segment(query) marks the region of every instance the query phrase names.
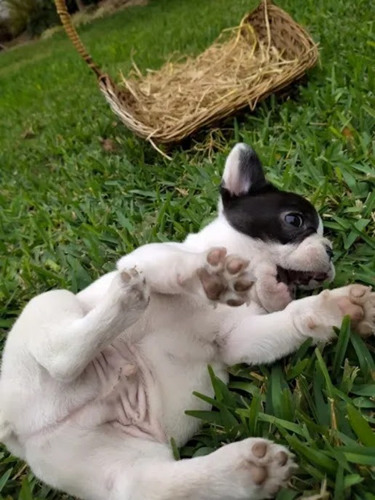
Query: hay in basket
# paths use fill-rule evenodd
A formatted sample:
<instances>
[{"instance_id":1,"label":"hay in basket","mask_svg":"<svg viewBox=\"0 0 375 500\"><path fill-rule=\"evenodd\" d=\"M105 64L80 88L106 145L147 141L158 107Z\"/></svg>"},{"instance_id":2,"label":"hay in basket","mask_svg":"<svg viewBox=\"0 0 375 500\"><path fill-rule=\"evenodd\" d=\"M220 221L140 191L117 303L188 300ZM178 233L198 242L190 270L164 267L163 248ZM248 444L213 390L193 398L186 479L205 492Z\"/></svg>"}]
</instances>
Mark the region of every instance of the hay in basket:
<instances>
[{"instance_id":1,"label":"hay in basket","mask_svg":"<svg viewBox=\"0 0 375 500\"><path fill-rule=\"evenodd\" d=\"M318 56L317 46L302 27L295 23L289 15L268 0L263 0L256 9L244 17L238 27L224 31L212 45L197 57L174 61L167 61L159 71L149 71L143 76L134 63L128 78L122 75L117 85L96 66L82 44L69 18L64 0L55 0L58 12L67 33L78 51L98 77L100 88L115 114L119 116L125 125L137 135L153 143L171 143L180 141L200 128L214 123L246 107L253 110L259 101L299 78L316 63Z\"/></svg>"}]
</instances>

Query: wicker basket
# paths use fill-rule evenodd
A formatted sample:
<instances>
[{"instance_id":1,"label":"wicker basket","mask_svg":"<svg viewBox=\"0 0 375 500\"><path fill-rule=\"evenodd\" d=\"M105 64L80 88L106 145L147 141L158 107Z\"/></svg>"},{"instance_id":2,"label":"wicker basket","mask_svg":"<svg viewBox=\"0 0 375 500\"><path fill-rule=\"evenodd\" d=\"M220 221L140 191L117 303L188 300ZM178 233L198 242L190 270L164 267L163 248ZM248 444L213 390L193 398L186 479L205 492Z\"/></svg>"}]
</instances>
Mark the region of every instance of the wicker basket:
<instances>
[{"instance_id":1,"label":"wicker basket","mask_svg":"<svg viewBox=\"0 0 375 500\"><path fill-rule=\"evenodd\" d=\"M219 39L197 58L174 64L168 61L159 71L143 76L137 71L129 78L117 84L95 64L80 40L67 11L65 0L55 0L57 10L66 31L78 52L97 76L100 88L113 111L129 129L139 136L153 143L171 143L180 141L201 127L209 125L246 107L253 109L260 100L288 85L300 77L317 62L318 54L317 47L306 31L281 9L265 0L253 11L244 17L240 25ZM222 72L212 80L212 73L216 71ZM211 67L205 72L208 63ZM209 76L212 82L205 81Z\"/></svg>"}]
</instances>

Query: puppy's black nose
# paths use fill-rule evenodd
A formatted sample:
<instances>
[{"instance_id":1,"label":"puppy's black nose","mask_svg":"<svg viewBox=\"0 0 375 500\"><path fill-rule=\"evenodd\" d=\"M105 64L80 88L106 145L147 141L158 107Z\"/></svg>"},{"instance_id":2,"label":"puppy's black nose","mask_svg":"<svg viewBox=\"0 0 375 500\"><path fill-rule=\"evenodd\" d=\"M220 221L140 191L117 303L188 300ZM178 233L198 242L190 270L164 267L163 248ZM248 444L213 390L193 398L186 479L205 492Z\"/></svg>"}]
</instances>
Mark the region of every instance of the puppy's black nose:
<instances>
[{"instance_id":1,"label":"puppy's black nose","mask_svg":"<svg viewBox=\"0 0 375 500\"><path fill-rule=\"evenodd\" d=\"M332 260L333 256L333 252L332 248L328 245L325 245L326 252L330 260Z\"/></svg>"}]
</instances>

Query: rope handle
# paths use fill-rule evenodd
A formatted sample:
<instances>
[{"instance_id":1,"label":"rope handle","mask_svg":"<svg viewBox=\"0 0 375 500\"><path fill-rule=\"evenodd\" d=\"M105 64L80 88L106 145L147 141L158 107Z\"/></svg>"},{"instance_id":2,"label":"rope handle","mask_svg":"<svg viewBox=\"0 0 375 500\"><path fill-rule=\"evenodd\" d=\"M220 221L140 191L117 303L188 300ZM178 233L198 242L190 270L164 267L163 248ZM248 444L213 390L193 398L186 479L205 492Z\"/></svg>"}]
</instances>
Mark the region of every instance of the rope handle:
<instances>
[{"instance_id":1,"label":"rope handle","mask_svg":"<svg viewBox=\"0 0 375 500\"><path fill-rule=\"evenodd\" d=\"M70 39L79 54L94 73L95 73L99 80L108 80L108 75L105 75L101 70L95 63L83 44L73 24L72 25L71 17L67 9L66 0L53 0L56 6L57 12L59 16L66 33ZM263 4L266 12L267 6L273 4L273 0L262 0L259 6Z\"/></svg>"},{"instance_id":2,"label":"rope handle","mask_svg":"<svg viewBox=\"0 0 375 500\"><path fill-rule=\"evenodd\" d=\"M100 79L106 77L95 63L83 44L75 28L72 23L71 18L68 12L65 0L54 0L56 6L57 12L59 16L63 26L68 36L72 42L75 48L79 54L90 68L96 75Z\"/></svg>"}]
</instances>

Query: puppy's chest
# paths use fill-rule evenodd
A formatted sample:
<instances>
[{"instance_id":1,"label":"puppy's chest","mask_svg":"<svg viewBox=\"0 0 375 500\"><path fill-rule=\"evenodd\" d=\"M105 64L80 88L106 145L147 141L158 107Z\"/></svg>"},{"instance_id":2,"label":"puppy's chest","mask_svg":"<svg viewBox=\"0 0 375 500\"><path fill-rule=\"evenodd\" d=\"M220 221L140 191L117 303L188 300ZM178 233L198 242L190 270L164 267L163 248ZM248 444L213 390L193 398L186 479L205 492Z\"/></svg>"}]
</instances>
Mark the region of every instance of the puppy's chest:
<instances>
[{"instance_id":1,"label":"puppy's chest","mask_svg":"<svg viewBox=\"0 0 375 500\"><path fill-rule=\"evenodd\" d=\"M153 334L163 336L163 346L169 343L174 344L177 340L178 349L183 354L183 346L186 342L190 347L193 342L204 345L216 345L223 316L225 315L225 307L219 304L216 309L200 297L188 296L173 296L158 294L152 294L151 301L149 306L144 316L133 328L136 330L141 330L141 336L145 339Z\"/></svg>"}]
</instances>

